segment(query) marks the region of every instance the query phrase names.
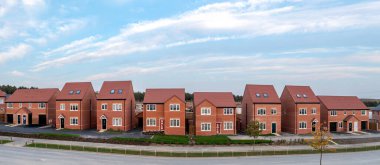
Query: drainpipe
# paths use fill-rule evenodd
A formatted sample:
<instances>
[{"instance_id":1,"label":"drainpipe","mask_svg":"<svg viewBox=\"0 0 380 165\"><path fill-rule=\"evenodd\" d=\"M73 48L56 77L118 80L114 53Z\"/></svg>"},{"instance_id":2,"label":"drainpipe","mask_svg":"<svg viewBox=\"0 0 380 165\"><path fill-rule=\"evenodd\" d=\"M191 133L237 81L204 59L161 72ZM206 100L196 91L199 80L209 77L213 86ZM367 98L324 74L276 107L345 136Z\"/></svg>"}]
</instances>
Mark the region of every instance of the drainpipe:
<instances>
[{"instance_id":1,"label":"drainpipe","mask_svg":"<svg viewBox=\"0 0 380 165\"><path fill-rule=\"evenodd\" d=\"M127 127L126 122L126 116L127 118L126 110L126 106L125 108L126 102L125 104L126 100L124 100L123 103L124 119L124 131L126 131L126 125Z\"/></svg>"},{"instance_id":2,"label":"drainpipe","mask_svg":"<svg viewBox=\"0 0 380 165\"><path fill-rule=\"evenodd\" d=\"M295 124L295 134L299 133L298 132L297 119L298 115L297 117L297 111L298 107L297 109L298 105L299 104L295 104L295 119L294 117L295 121L294 120Z\"/></svg>"},{"instance_id":3,"label":"drainpipe","mask_svg":"<svg viewBox=\"0 0 380 165\"><path fill-rule=\"evenodd\" d=\"M79 104L80 110L80 114L79 112L80 116L80 122L81 120L80 125L80 130L82 130L82 111L83 113L82 108L82 101L80 101Z\"/></svg>"}]
</instances>

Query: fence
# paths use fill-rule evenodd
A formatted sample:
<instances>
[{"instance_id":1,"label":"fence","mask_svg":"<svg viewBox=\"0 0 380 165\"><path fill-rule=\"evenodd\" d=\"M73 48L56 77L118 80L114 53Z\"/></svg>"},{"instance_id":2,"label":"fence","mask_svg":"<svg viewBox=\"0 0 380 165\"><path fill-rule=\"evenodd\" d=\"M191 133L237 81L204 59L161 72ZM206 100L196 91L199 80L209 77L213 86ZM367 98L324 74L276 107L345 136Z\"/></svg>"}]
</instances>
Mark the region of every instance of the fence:
<instances>
[{"instance_id":1,"label":"fence","mask_svg":"<svg viewBox=\"0 0 380 165\"><path fill-rule=\"evenodd\" d=\"M130 155L158 156L165 157L224 157L247 156L252 156L275 155L282 155L305 154L312 154L319 153L319 151L311 149L292 149L291 147L278 149L274 148L271 150L265 150L239 151L168 151L146 150L142 149L138 150L125 149L119 148L110 148L96 147L73 145L54 144L42 143L37 143L31 142L30 144L26 144L26 147L55 149L77 151L81 151L101 153L108 153ZM335 148L331 148L323 152L328 153L355 152L364 151L379 150L380 146L361 145L357 145L354 147L342 146L338 146Z\"/></svg>"}]
</instances>

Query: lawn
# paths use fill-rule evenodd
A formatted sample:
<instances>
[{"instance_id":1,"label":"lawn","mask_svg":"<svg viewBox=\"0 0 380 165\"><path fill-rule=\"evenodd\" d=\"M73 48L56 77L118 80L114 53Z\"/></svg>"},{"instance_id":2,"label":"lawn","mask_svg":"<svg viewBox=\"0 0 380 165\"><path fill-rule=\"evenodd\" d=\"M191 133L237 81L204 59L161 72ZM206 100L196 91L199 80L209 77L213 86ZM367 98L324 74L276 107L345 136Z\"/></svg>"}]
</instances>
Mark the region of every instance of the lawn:
<instances>
[{"instance_id":1,"label":"lawn","mask_svg":"<svg viewBox=\"0 0 380 165\"><path fill-rule=\"evenodd\" d=\"M189 144L189 137L187 136L170 135L154 135L152 139L149 140L153 143L162 144Z\"/></svg>"},{"instance_id":2,"label":"lawn","mask_svg":"<svg viewBox=\"0 0 380 165\"><path fill-rule=\"evenodd\" d=\"M251 144L255 143L256 144L270 143L273 141L269 140L264 140L258 139L254 141L255 140L232 140L227 137L228 136L222 135L217 135L213 136L199 136L195 137L195 140L196 144L201 145L219 145L238 144Z\"/></svg>"},{"instance_id":3,"label":"lawn","mask_svg":"<svg viewBox=\"0 0 380 165\"><path fill-rule=\"evenodd\" d=\"M79 138L80 136L81 135L75 134L66 134L50 133L40 133L37 135L41 137L54 138Z\"/></svg>"},{"instance_id":4,"label":"lawn","mask_svg":"<svg viewBox=\"0 0 380 165\"><path fill-rule=\"evenodd\" d=\"M0 140L0 144L4 144L12 142L11 140Z\"/></svg>"}]
</instances>

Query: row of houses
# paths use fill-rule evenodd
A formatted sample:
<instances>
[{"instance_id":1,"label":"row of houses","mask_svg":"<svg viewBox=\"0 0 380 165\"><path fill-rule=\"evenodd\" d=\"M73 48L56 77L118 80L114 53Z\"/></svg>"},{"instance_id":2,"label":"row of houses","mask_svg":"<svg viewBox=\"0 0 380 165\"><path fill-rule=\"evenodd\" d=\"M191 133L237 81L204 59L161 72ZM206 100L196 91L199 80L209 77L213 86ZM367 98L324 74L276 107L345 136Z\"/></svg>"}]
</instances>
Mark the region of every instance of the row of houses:
<instances>
[{"instance_id":1,"label":"row of houses","mask_svg":"<svg viewBox=\"0 0 380 165\"><path fill-rule=\"evenodd\" d=\"M309 86L285 86L280 98L272 85L246 85L241 105L241 113L237 111L237 105L231 92L193 92L193 102L185 102L185 88L159 89L146 89L144 100L142 104L142 112L136 111L136 104L134 96L132 81L105 81L97 94L90 82L76 82L66 83L60 92L58 88L40 89L18 89L12 95L5 99L5 93L0 92L0 107L3 111L5 122L17 125L29 125L33 124L44 125L51 125L59 129L76 129L81 130L95 128L99 131L112 130L128 131L139 126L143 127L143 132L162 132L168 135L183 135L187 133L204 136L222 134L231 135L245 130L249 122L253 120L258 121L263 134L287 132L295 134L309 134L323 126L334 132L358 132L369 128L369 109L355 96L317 96ZM187 110L189 106L193 110Z\"/></svg>"}]
</instances>

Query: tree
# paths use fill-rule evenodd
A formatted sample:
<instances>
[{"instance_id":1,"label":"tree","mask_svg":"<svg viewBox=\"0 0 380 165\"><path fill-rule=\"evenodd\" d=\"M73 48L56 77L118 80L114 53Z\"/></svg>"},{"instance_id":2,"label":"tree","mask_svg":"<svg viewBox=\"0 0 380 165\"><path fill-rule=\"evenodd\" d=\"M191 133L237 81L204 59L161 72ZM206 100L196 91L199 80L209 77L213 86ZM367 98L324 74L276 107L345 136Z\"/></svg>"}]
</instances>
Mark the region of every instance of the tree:
<instances>
[{"instance_id":1,"label":"tree","mask_svg":"<svg viewBox=\"0 0 380 165\"><path fill-rule=\"evenodd\" d=\"M243 98L243 96L239 95L233 95L235 102L241 102Z\"/></svg>"},{"instance_id":2,"label":"tree","mask_svg":"<svg viewBox=\"0 0 380 165\"><path fill-rule=\"evenodd\" d=\"M144 100L145 92L138 92L140 91L136 92L135 91L134 96L136 101L142 102Z\"/></svg>"},{"instance_id":3,"label":"tree","mask_svg":"<svg viewBox=\"0 0 380 165\"><path fill-rule=\"evenodd\" d=\"M193 94L189 93L185 93L185 100L188 101L193 101Z\"/></svg>"},{"instance_id":4,"label":"tree","mask_svg":"<svg viewBox=\"0 0 380 165\"><path fill-rule=\"evenodd\" d=\"M254 142L252 148L254 151L254 146L256 142L256 138L261 134L262 130L260 128L260 123L257 121L254 120L249 122L246 130L246 134L249 136L254 138Z\"/></svg>"},{"instance_id":5,"label":"tree","mask_svg":"<svg viewBox=\"0 0 380 165\"><path fill-rule=\"evenodd\" d=\"M332 140L332 136L329 132L326 127L322 127L321 125L321 129L313 133L313 138L310 142L310 146L314 148L316 150L320 152L320 165L322 165L323 152L327 150L328 149L328 145L331 140Z\"/></svg>"}]
</instances>

